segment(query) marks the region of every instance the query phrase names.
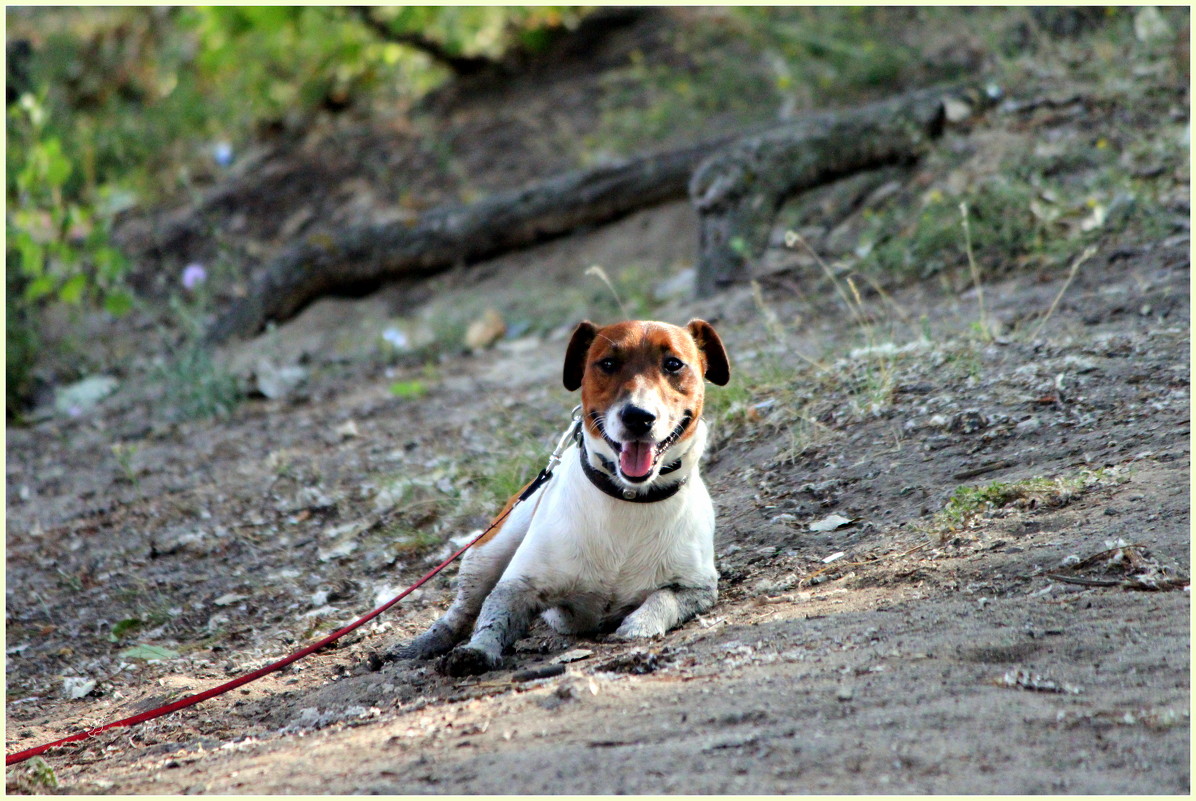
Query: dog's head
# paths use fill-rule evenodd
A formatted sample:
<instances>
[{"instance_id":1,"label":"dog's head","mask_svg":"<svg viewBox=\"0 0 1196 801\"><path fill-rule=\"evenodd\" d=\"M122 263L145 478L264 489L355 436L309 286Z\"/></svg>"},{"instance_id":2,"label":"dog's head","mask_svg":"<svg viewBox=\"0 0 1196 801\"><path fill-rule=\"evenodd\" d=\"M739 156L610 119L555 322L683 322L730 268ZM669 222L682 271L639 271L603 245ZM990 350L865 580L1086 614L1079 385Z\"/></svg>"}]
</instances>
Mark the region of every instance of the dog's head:
<instances>
[{"instance_id":1,"label":"dog's head","mask_svg":"<svg viewBox=\"0 0 1196 801\"><path fill-rule=\"evenodd\" d=\"M703 408L705 379L722 386L730 379L729 362L721 340L711 325L695 318L685 327L651 321L626 321L600 328L586 320L578 325L568 346L563 371L564 386L571 391L581 388L583 417L588 445L617 465L617 477L631 486L646 484L656 478L667 454L694 436Z\"/></svg>"}]
</instances>

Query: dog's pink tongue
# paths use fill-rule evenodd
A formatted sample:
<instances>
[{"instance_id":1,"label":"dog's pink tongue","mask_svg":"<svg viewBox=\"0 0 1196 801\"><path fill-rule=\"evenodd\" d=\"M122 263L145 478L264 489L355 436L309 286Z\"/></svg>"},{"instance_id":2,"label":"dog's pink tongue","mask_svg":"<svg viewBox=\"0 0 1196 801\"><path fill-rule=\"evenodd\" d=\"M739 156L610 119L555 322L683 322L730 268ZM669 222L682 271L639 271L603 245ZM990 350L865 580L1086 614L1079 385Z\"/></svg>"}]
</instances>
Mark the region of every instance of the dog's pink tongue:
<instances>
[{"instance_id":1,"label":"dog's pink tongue","mask_svg":"<svg viewBox=\"0 0 1196 801\"><path fill-rule=\"evenodd\" d=\"M620 467L624 475L637 478L646 475L651 471L654 452L654 447L651 443L641 442L632 442L623 444L620 454Z\"/></svg>"}]
</instances>

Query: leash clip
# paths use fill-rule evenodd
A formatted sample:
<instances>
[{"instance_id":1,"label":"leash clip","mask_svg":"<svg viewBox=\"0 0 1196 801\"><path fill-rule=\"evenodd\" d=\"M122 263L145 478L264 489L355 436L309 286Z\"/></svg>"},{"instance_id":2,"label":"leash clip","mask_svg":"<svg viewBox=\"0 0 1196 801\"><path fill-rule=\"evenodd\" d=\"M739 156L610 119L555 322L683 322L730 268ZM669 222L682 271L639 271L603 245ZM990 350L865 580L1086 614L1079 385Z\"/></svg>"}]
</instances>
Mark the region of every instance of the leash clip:
<instances>
[{"instance_id":1,"label":"leash clip","mask_svg":"<svg viewBox=\"0 0 1196 801\"><path fill-rule=\"evenodd\" d=\"M544 472L550 475L560 463L563 453L580 430L581 420L581 405L579 404L571 411L571 423L569 427L559 440L557 446L551 454Z\"/></svg>"},{"instance_id":2,"label":"leash clip","mask_svg":"<svg viewBox=\"0 0 1196 801\"><path fill-rule=\"evenodd\" d=\"M561 462L563 453L570 443L580 431L581 421L581 405L577 405L572 412L570 426L562 436L548 460L546 467L540 471L539 475L526 487L517 500L520 502L527 500L547 481L552 478L553 472Z\"/></svg>"}]
</instances>

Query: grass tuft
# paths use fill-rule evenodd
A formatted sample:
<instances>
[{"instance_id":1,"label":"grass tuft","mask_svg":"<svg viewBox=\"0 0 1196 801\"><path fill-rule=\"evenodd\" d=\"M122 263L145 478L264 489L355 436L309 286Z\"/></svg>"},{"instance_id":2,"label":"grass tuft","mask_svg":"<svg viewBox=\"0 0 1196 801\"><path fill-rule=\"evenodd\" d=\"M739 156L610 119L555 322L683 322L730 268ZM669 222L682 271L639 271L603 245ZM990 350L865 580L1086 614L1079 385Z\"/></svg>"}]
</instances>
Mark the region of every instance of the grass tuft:
<instances>
[{"instance_id":1,"label":"grass tuft","mask_svg":"<svg viewBox=\"0 0 1196 801\"><path fill-rule=\"evenodd\" d=\"M1116 472L1102 469L1094 471L1084 470L1075 475L1055 477L1036 477L1009 482L995 481L985 485L958 487L941 510L933 516L924 528L927 534L942 541L951 535L980 525L984 519L998 510L1008 508L1025 509L1056 508L1065 506L1089 488L1117 480Z\"/></svg>"}]
</instances>

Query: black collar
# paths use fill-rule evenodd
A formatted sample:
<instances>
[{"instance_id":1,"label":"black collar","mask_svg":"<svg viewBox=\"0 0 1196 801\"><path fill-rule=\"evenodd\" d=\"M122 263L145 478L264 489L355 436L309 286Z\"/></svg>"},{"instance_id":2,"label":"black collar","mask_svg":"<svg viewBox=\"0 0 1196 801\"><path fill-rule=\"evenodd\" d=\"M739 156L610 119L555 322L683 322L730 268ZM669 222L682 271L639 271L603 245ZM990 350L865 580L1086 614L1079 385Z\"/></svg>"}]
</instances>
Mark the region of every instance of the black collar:
<instances>
[{"instance_id":1,"label":"black collar","mask_svg":"<svg viewBox=\"0 0 1196 801\"><path fill-rule=\"evenodd\" d=\"M584 474L596 488L611 497L632 503L650 503L664 500L676 494L687 481L688 476L671 485L651 487L642 492L620 486L609 475L598 470L589 463L583 437L578 436L579 456ZM681 467L681 458L662 468L659 475L670 473ZM600 460L614 472L615 466L607 461L599 454L595 454Z\"/></svg>"}]
</instances>

